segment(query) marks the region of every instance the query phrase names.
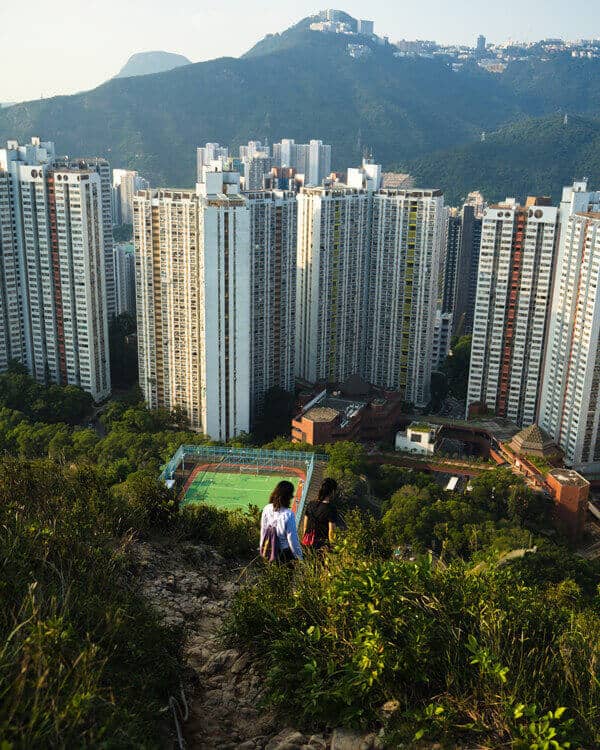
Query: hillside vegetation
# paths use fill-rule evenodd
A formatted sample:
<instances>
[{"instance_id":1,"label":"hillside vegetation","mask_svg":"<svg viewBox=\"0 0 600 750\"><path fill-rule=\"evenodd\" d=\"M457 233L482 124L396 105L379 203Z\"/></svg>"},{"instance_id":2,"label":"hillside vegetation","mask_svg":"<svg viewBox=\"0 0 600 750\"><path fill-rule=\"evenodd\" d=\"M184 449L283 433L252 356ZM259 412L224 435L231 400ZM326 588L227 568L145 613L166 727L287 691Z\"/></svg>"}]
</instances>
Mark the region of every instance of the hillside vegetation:
<instances>
[{"instance_id":1,"label":"hillside vegetation","mask_svg":"<svg viewBox=\"0 0 600 750\"><path fill-rule=\"evenodd\" d=\"M89 92L23 103L0 112L0 140L11 138L28 139L33 133L55 141L59 152L75 155L97 154L109 158L115 166L139 169L154 185L191 186L195 178L194 147L211 140L236 146L256 137L272 142L284 136L301 141L317 137L333 145L333 167L341 170L360 161L365 147L386 166L412 167L425 187L441 187L454 197L483 184L494 199L507 182L516 194L523 194L548 171L542 187L555 194L566 174L574 174L586 164L583 143L563 159L560 172L555 169L554 139L537 141L536 128L499 131L518 140L521 151L535 158L489 161L481 160L477 145L482 132L491 133L529 117L582 114L590 118L600 115L600 61L557 58L512 63L503 75L492 75L471 64L456 72L441 60L394 58L392 47L369 42L373 54L359 61L348 57L346 36L310 33L306 20L284 33L267 37L241 59L224 58L186 66L160 74L112 80ZM473 143L475 152L458 153L446 151ZM500 162L502 166L499 184L494 182ZM444 168L449 158L453 169Z\"/></svg>"},{"instance_id":2,"label":"hillside vegetation","mask_svg":"<svg viewBox=\"0 0 600 750\"><path fill-rule=\"evenodd\" d=\"M310 558L293 572L256 565L235 599L224 635L234 648L250 650L259 659L270 706L312 729L338 726L385 727L388 747L441 740L448 745L531 748L595 747L600 741L600 569L572 554L558 536L548 542L551 506L506 470L489 471L475 481L469 496L445 492L425 475L392 466L372 467L361 445L342 443L327 447L330 474L341 483L340 507L348 526L326 558ZM101 417L104 435L88 426L90 402L78 389L44 388L15 366L0 378L0 637L0 745L8 750L42 747L163 747L167 722L164 708L185 675L183 630L166 626L141 596L134 552L140 541L157 538L165 549L180 543L210 543L226 558L254 558L257 544L257 511L231 513L207 506L179 509L177 498L157 480L160 467L181 443L204 443L207 439L187 430L181 414L147 410L135 397L110 403ZM356 514L369 486L369 502L381 506L381 518ZM271 448L304 449L281 437L268 444ZM506 552L538 548L511 561ZM249 435L235 444L253 444Z\"/></svg>"},{"instance_id":3,"label":"hillside vegetation","mask_svg":"<svg viewBox=\"0 0 600 750\"><path fill-rule=\"evenodd\" d=\"M595 178L589 187L599 188L597 176L600 172L600 118L569 115L566 122L563 114L539 118L531 118L508 125L496 131L486 133L485 140L425 156L402 165L409 168L419 184L442 184L445 188L447 201L456 204L463 201L470 190L480 190L489 200L501 200L508 196L523 200L528 195L550 195L556 203L560 200L562 187L584 177Z\"/></svg>"}]
</instances>

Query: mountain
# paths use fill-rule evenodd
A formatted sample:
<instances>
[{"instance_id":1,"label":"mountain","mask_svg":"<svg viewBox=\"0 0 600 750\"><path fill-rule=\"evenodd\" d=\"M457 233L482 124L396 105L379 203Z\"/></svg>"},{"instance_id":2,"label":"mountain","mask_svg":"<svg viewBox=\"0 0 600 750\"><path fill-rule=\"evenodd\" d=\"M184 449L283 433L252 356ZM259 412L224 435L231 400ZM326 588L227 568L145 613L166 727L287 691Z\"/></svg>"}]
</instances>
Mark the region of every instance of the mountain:
<instances>
[{"instance_id":1,"label":"mountain","mask_svg":"<svg viewBox=\"0 0 600 750\"><path fill-rule=\"evenodd\" d=\"M191 61L183 55L161 51L151 51L133 54L115 77L116 78L122 78L139 76L153 74L168 71L183 66L191 64Z\"/></svg>"},{"instance_id":2,"label":"mountain","mask_svg":"<svg viewBox=\"0 0 600 750\"><path fill-rule=\"evenodd\" d=\"M283 32L266 37L240 58L221 58L151 75L114 79L89 92L20 104L0 112L0 141L37 135L54 140L60 153L103 155L116 166L138 169L156 185L192 186L195 178L195 147L210 140L236 146L256 137L273 141L286 136L301 141L317 137L333 145L333 167L340 170L359 162L365 147L387 168L396 165L413 168L423 185L444 187L452 195L462 193L469 182L492 186L510 166L499 162L501 153L511 153L503 138L529 139L519 144L523 154L534 152L536 161L524 157L505 180L518 195L526 191L533 180L545 175L558 179L553 138L536 144L535 126L525 127L530 118L559 122L565 112L582 117L592 130L595 117L600 117L600 60L534 59L511 63L503 75L490 74L472 63L455 72L443 60L420 58L395 58L393 46L370 38L309 31L310 17ZM476 159L482 132L488 134L486 144L496 144L499 150L494 169ZM356 60L348 54L348 43L357 41L369 48L369 54ZM565 164L569 159L567 138Z\"/></svg>"}]
</instances>

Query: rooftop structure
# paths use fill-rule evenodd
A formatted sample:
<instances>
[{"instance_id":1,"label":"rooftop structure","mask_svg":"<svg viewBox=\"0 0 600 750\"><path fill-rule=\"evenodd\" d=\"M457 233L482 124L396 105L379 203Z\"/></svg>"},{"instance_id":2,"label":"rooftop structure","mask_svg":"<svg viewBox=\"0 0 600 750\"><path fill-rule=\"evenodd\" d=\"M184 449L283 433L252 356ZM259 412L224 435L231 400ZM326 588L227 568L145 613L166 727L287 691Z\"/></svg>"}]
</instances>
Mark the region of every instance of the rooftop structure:
<instances>
[{"instance_id":1,"label":"rooftop structure","mask_svg":"<svg viewBox=\"0 0 600 750\"><path fill-rule=\"evenodd\" d=\"M292 442L306 442L314 445L349 440L387 440L392 438L401 420L402 408L402 400L399 394L385 392L365 384L366 390L359 386L358 379L350 378L346 383L338 387L333 386L318 393L304 406L302 410L292 421ZM362 391L359 395L356 390Z\"/></svg>"},{"instance_id":2,"label":"rooftop structure","mask_svg":"<svg viewBox=\"0 0 600 750\"><path fill-rule=\"evenodd\" d=\"M551 459L557 456L559 450L552 440L550 436L541 429L538 425L534 424L524 429L515 436L512 440L510 446L515 453L520 456L532 456Z\"/></svg>"}]
</instances>

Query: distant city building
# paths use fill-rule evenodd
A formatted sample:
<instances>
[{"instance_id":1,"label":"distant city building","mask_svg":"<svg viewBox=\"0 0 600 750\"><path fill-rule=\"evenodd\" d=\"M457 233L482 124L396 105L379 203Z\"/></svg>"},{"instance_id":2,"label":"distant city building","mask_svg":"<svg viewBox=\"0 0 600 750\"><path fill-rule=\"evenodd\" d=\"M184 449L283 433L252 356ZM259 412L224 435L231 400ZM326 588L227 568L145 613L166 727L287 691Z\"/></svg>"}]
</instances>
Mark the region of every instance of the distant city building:
<instances>
[{"instance_id":1,"label":"distant city building","mask_svg":"<svg viewBox=\"0 0 600 750\"><path fill-rule=\"evenodd\" d=\"M420 423L414 422L407 427L405 431L399 431L396 436L395 443L395 449L399 451L424 455L434 455L441 427L425 423Z\"/></svg>"},{"instance_id":2,"label":"distant city building","mask_svg":"<svg viewBox=\"0 0 600 750\"><path fill-rule=\"evenodd\" d=\"M545 332L551 292L552 275L558 226L558 209L549 205L549 199L529 198L525 207L518 206L514 200L488 207L484 212L479 267L479 275L475 307L467 407L478 404L522 426L532 425L536 419L545 341Z\"/></svg>"},{"instance_id":3,"label":"distant city building","mask_svg":"<svg viewBox=\"0 0 600 750\"><path fill-rule=\"evenodd\" d=\"M245 191L263 190L265 177L270 174L272 163L271 157L264 153L258 152L247 158L244 164L244 176L243 187Z\"/></svg>"},{"instance_id":4,"label":"distant city building","mask_svg":"<svg viewBox=\"0 0 600 750\"><path fill-rule=\"evenodd\" d=\"M296 314L296 375L310 383L343 381L350 376L360 374L363 366L365 323L367 265L369 260L370 218L369 196L366 191L343 186L331 188L305 188L298 196L298 236Z\"/></svg>"},{"instance_id":5,"label":"distant city building","mask_svg":"<svg viewBox=\"0 0 600 750\"><path fill-rule=\"evenodd\" d=\"M382 175L382 187L385 188L410 189L414 187L414 179L409 173L402 173L384 172Z\"/></svg>"},{"instance_id":6,"label":"distant city building","mask_svg":"<svg viewBox=\"0 0 600 750\"><path fill-rule=\"evenodd\" d=\"M113 208L112 220L114 225L133 224L133 197L138 190L149 189L149 185L148 181L140 177L137 171L121 169L113 169L112 174Z\"/></svg>"},{"instance_id":7,"label":"distant city building","mask_svg":"<svg viewBox=\"0 0 600 750\"><path fill-rule=\"evenodd\" d=\"M562 226L561 250L556 271L555 287L550 318L543 385L540 403L540 425L547 431L562 450L569 465L600 463L600 434L599 429L600 397L600 213L577 213L570 216Z\"/></svg>"},{"instance_id":8,"label":"distant city building","mask_svg":"<svg viewBox=\"0 0 600 750\"><path fill-rule=\"evenodd\" d=\"M486 52L486 37L482 35L479 35L477 39L477 44L476 49L477 53L481 54L485 54Z\"/></svg>"},{"instance_id":9,"label":"distant city building","mask_svg":"<svg viewBox=\"0 0 600 750\"><path fill-rule=\"evenodd\" d=\"M452 325L453 317L451 312L444 312L437 310L435 316L435 320L432 350L432 371L439 371L449 354L452 334Z\"/></svg>"},{"instance_id":10,"label":"distant city building","mask_svg":"<svg viewBox=\"0 0 600 750\"><path fill-rule=\"evenodd\" d=\"M464 205L473 207L475 219L482 219L484 210L486 206L485 200L482 194L478 191L474 191L469 193L466 200Z\"/></svg>"},{"instance_id":11,"label":"distant city building","mask_svg":"<svg viewBox=\"0 0 600 750\"><path fill-rule=\"evenodd\" d=\"M393 440L398 427L402 421L403 401L400 394L375 388L364 382L360 377L355 376L342 383L333 385L311 396L303 405L301 411L292 419L291 441L320 445L344 441L389 441Z\"/></svg>"},{"instance_id":12,"label":"distant city building","mask_svg":"<svg viewBox=\"0 0 600 750\"><path fill-rule=\"evenodd\" d=\"M104 188L108 166L104 160L70 161L56 158L54 144L32 137L31 144L22 146L16 141L9 141L5 149L0 150L0 249L2 257L0 276L0 369L5 369L11 359L18 359L38 381L78 386L90 393L96 402L109 396L111 391L108 343L108 323L105 269L105 209L110 223L110 191L106 205Z\"/></svg>"},{"instance_id":13,"label":"distant city building","mask_svg":"<svg viewBox=\"0 0 600 750\"><path fill-rule=\"evenodd\" d=\"M250 429L250 308L251 286L249 213L246 202L239 190L239 174L205 171L197 192L162 190L141 192L134 200L134 226L140 386L150 408L183 408L192 428L200 430L214 439L225 441Z\"/></svg>"},{"instance_id":14,"label":"distant city building","mask_svg":"<svg viewBox=\"0 0 600 750\"><path fill-rule=\"evenodd\" d=\"M116 293L116 316L125 313L135 316L136 310L135 269L135 260L133 244L129 243L119 243L114 246L115 291Z\"/></svg>"},{"instance_id":15,"label":"distant city building","mask_svg":"<svg viewBox=\"0 0 600 750\"><path fill-rule=\"evenodd\" d=\"M402 392L405 401L424 407L429 401L435 319L438 284L439 260L444 240L444 201L442 191L383 189L373 195L373 212L368 294L369 304L368 334L364 378L375 385Z\"/></svg>"},{"instance_id":16,"label":"distant city building","mask_svg":"<svg viewBox=\"0 0 600 750\"><path fill-rule=\"evenodd\" d=\"M273 166L294 168L297 174L304 175L304 183L307 187L320 186L325 178L329 176L331 169L331 146L326 144L319 140L312 140L307 144L296 144L293 139L285 139L273 145Z\"/></svg>"},{"instance_id":17,"label":"distant city building","mask_svg":"<svg viewBox=\"0 0 600 750\"><path fill-rule=\"evenodd\" d=\"M225 160L229 157L229 149L217 143L206 143L204 147L197 148L197 182L202 182L203 180L204 168L214 161Z\"/></svg>"},{"instance_id":18,"label":"distant city building","mask_svg":"<svg viewBox=\"0 0 600 750\"><path fill-rule=\"evenodd\" d=\"M244 162L258 155L270 156L270 149L267 143L264 144L260 141L249 141L248 144L239 148L239 159Z\"/></svg>"}]
</instances>

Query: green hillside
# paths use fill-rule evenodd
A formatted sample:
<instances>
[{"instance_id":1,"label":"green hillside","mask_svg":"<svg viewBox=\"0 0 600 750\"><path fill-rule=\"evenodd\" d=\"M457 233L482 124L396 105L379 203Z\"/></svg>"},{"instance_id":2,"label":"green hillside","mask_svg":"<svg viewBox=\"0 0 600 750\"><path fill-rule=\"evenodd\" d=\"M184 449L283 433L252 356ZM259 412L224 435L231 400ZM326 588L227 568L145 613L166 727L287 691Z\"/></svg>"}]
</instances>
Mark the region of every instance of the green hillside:
<instances>
[{"instance_id":1,"label":"green hillside","mask_svg":"<svg viewBox=\"0 0 600 750\"><path fill-rule=\"evenodd\" d=\"M522 199L528 195L548 195L559 201L562 187L586 176L596 180L591 186L596 186L600 172L600 119L580 116L569 116L566 123L563 115L554 115L549 117L523 120L486 134L485 140L455 148L449 151L435 153L400 166L409 169L420 185L436 185L445 191L447 202L459 204L471 190L480 190L488 200L500 200L509 195Z\"/></svg>"},{"instance_id":2,"label":"green hillside","mask_svg":"<svg viewBox=\"0 0 600 750\"><path fill-rule=\"evenodd\" d=\"M438 163L444 167L447 151L454 168L452 179L460 192L463 185L493 184L494 173L483 163L483 173L473 175L467 164L461 163L456 148L478 143L482 132L491 133L527 118L562 114L600 116L600 61L556 58L549 62L536 59L512 64L504 75L494 75L469 64L456 73L442 60L394 57L394 47L362 38L373 49L370 56L356 61L347 54L348 36L309 32L306 19L281 34L269 35L239 59L223 58L144 77L111 80L91 91L75 95L23 103L0 112L0 142L8 138L28 139L33 133L55 141L59 152L75 155L94 154L105 156L116 166L140 169L155 185L191 185L194 180L194 147L210 140L237 145L255 137L272 141L288 136L299 141L317 137L333 145L333 167L340 170L359 161L366 147L386 166L414 164L419 176L456 192L443 171L431 173ZM523 192L540 171L544 175L556 165L553 151L536 148L536 165L521 162L514 176L516 193ZM523 149L529 153L530 144L523 142Z\"/></svg>"}]
</instances>

